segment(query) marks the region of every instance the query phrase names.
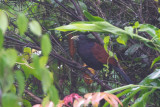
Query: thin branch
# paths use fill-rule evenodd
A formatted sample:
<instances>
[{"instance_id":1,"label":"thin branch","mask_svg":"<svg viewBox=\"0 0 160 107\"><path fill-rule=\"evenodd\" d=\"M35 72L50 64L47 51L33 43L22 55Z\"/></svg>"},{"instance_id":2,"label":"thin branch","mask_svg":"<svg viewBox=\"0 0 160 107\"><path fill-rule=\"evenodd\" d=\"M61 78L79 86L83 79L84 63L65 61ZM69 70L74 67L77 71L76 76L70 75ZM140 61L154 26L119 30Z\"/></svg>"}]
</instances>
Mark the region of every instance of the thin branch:
<instances>
[{"instance_id":1,"label":"thin branch","mask_svg":"<svg viewBox=\"0 0 160 107\"><path fill-rule=\"evenodd\" d=\"M40 43L34 38L27 33L24 34L34 41L34 44L35 42L37 46L40 46ZM12 25L16 28L18 27L13 23L11 22L10 21L11 25Z\"/></svg>"},{"instance_id":2,"label":"thin branch","mask_svg":"<svg viewBox=\"0 0 160 107\"><path fill-rule=\"evenodd\" d=\"M57 0L54 1L61 6L67 11L73 15L70 17L73 17L78 20L82 20L78 17L76 16L78 15L76 15L71 11L67 8L61 3Z\"/></svg>"},{"instance_id":3,"label":"thin branch","mask_svg":"<svg viewBox=\"0 0 160 107\"><path fill-rule=\"evenodd\" d=\"M76 4L75 0L70 0L73 4L74 5L77 12L77 15L80 17L81 21L84 21L84 17L80 8L78 4L77 6L77 2Z\"/></svg>"},{"instance_id":4,"label":"thin branch","mask_svg":"<svg viewBox=\"0 0 160 107\"><path fill-rule=\"evenodd\" d=\"M41 99L29 91L28 90L24 90L24 93L28 94L30 97L34 99L33 101L37 104L41 104L42 103L42 99Z\"/></svg>"}]
</instances>

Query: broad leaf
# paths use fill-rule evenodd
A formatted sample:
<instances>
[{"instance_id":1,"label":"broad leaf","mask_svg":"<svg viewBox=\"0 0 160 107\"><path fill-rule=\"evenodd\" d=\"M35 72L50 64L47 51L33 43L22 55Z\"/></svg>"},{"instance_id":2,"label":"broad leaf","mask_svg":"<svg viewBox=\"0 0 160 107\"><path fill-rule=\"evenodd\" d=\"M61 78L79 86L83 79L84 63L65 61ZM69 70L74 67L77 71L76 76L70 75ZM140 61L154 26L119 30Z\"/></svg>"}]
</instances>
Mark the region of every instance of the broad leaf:
<instances>
[{"instance_id":1,"label":"broad leaf","mask_svg":"<svg viewBox=\"0 0 160 107\"><path fill-rule=\"evenodd\" d=\"M1 10L0 11L0 29L2 30L3 34L6 32L8 25L8 19L6 14L5 11Z\"/></svg>"},{"instance_id":2,"label":"broad leaf","mask_svg":"<svg viewBox=\"0 0 160 107\"><path fill-rule=\"evenodd\" d=\"M87 11L83 11L83 12L85 16L85 18L86 16L88 20L91 21L106 21L102 18L97 16L94 16L88 12Z\"/></svg>"},{"instance_id":3,"label":"broad leaf","mask_svg":"<svg viewBox=\"0 0 160 107\"><path fill-rule=\"evenodd\" d=\"M57 105L59 100L59 95L57 89L56 90L55 86L52 85L49 89L49 93L51 96L50 97L51 101L53 101L55 105ZM54 96L53 97L53 95L54 95Z\"/></svg>"},{"instance_id":4,"label":"broad leaf","mask_svg":"<svg viewBox=\"0 0 160 107\"><path fill-rule=\"evenodd\" d=\"M133 34L133 29L134 31L133 27L129 26L130 27L126 27L124 28L126 32L127 32L131 34Z\"/></svg>"},{"instance_id":5,"label":"broad leaf","mask_svg":"<svg viewBox=\"0 0 160 107\"><path fill-rule=\"evenodd\" d=\"M142 46L139 44L135 44L130 47L125 51L125 55L132 55Z\"/></svg>"},{"instance_id":6,"label":"broad leaf","mask_svg":"<svg viewBox=\"0 0 160 107\"><path fill-rule=\"evenodd\" d=\"M147 76L149 80L150 79L156 79L160 78L160 69L156 69L153 73Z\"/></svg>"},{"instance_id":7,"label":"broad leaf","mask_svg":"<svg viewBox=\"0 0 160 107\"><path fill-rule=\"evenodd\" d=\"M28 24L28 20L24 14L22 13L21 12L18 16L17 21L17 25L21 36L22 35L27 31Z\"/></svg>"},{"instance_id":8,"label":"broad leaf","mask_svg":"<svg viewBox=\"0 0 160 107\"><path fill-rule=\"evenodd\" d=\"M143 80L138 84L143 85L152 85L153 83L152 84L153 81L157 82L155 80L159 78L160 78L160 69L156 69L154 72L149 75ZM156 84L157 84L158 83L156 83Z\"/></svg>"},{"instance_id":9,"label":"broad leaf","mask_svg":"<svg viewBox=\"0 0 160 107\"><path fill-rule=\"evenodd\" d=\"M50 72L46 69L42 69L42 76L41 74L42 78L42 86L44 93L48 93L47 92L53 83L53 75L50 73L52 72Z\"/></svg>"},{"instance_id":10,"label":"broad leaf","mask_svg":"<svg viewBox=\"0 0 160 107\"><path fill-rule=\"evenodd\" d=\"M7 72L5 72L7 76L6 75L3 79L3 83L0 85L2 85L2 89L4 93L9 91L12 90L13 86L12 88L14 80L13 73L9 71Z\"/></svg>"},{"instance_id":11,"label":"broad leaf","mask_svg":"<svg viewBox=\"0 0 160 107\"><path fill-rule=\"evenodd\" d=\"M18 97L14 94L10 93L6 93L2 95L2 106L5 107L21 107L19 103L18 105Z\"/></svg>"},{"instance_id":12,"label":"broad leaf","mask_svg":"<svg viewBox=\"0 0 160 107\"><path fill-rule=\"evenodd\" d=\"M32 52L31 53L31 48L27 47L26 46L23 50L23 55L26 60L29 60L30 57Z\"/></svg>"},{"instance_id":13,"label":"broad leaf","mask_svg":"<svg viewBox=\"0 0 160 107\"><path fill-rule=\"evenodd\" d=\"M159 29L154 26L149 24L141 24L140 27L141 28L137 31L142 32L146 32L152 36L153 37L157 36L156 35L156 30L157 30Z\"/></svg>"},{"instance_id":14,"label":"broad leaf","mask_svg":"<svg viewBox=\"0 0 160 107\"><path fill-rule=\"evenodd\" d=\"M49 101L49 95L44 98L43 99L42 103L42 107L47 107L45 106L49 103L50 99Z\"/></svg>"},{"instance_id":15,"label":"broad leaf","mask_svg":"<svg viewBox=\"0 0 160 107\"><path fill-rule=\"evenodd\" d=\"M6 57L5 62L6 62L8 66L13 67L15 65L17 58L17 51L13 49L8 49L6 52Z\"/></svg>"},{"instance_id":16,"label":"broad leaf","mask_svg":"<svg viewBox=\"0 0 160 107\"><path fill-rule=\"evenodd\" d=\"M39 70L40 68L39 60L39 56L38 55L34 55L33 58L33 65L36 70Z\"/></svg>"},{"instance_id":17,"label":"broad leaf","mask_svg":"<svg viewBox=\"0 0 160 107\"><path fill-rule=\"evenodd\" d=\"M160 56L159 56L153 60L151 65L151 69L152 68L154 64L160 60Z\"/></svg>"},{"instance_id":18,"label":"broad leaf","mask_svg":"<svg viewBox=\"0 0 160 107\"><path fill-rule=\"evenodd\" d=\"M34 68L33 63L28 64L27 61L25 64L24 62L21 66L25 74L26 78L30 77L29 76L29 75L33 75L35 77L39 80L41 80L41 78L40 73L42 72L40 72L36 69Z\"/></svg>"},{"instance_id":19,"label":"broad leaf","mask_svg":"<svg viewBox=\"0 0 160 107\"><path fill-rule=\"evenodd\" d=\"M32 107L31 103L27 100L23 99L23 103L24 107Z\"/></svg>"},{"instance_id":20,"label":"broad leaf","mask_svg":"<svg viewBox=\"0 0 160 107\"><path fill-rule=\"evenodd\" d=\"M154 45L153 41L150 40L136 34L126 31L111 24L105 21L96 21L92 22L79 22L71 23L71 24L55 28L57 29L55 30L64 31L84 31L99 32L107 32L117 35L122 36L120 37L119 37L118 41L123 44L125 44L129 37L136 39L138 39L140 41L144 42L146 45L151 47L152 48L156 49L156 47L159 47L160 49L160 45L156 43L157 44L155 47L155 43Z\"/></svg>"},{"instance_id":21,"label":"broad leaf","mask_svg":"<svg viewBox=\"0 0 160 107\"><path fill-rule=\"evenodd\" d=\"M128 97L123 100L124 107L127 107L129 102L129 101L142 89L138 87L134 89L132 89L132 93L131 94L127 96Z\"/></svg>"},{"instance_id":22,"label":"broad leaf","mask_svg":"<svg viewBox=\"0 0 160 107\"><path fill-rule=\"evenodd\" d=\"M48 61L48 57L47 56L43 56L39 59L39 63L41 68L44 68Z\"/></svg>"},{"instance_id":23,"label":"broad leaf","mask_svg":"<svg viewBox=\"0 0 160 107\"><path fill-rule=\"evenodd\" d=\"M124 34L125 35L122 35L117 38L117 42L121 44L126 45L126 44L128 40L128 36Z\"/></svg>"},{"instance_id":24,"label":"broad leaf","mask_svg":"<svg viewBox=\"0 0 160 107\"><path fill-rule=\"evenodd\" d=\"M18 81L18 90L19 88L18 92L19 90L19 94L21 97L23 93L25 88L25 79L23 73L21 71L17 71L15 72L17 83Z\"/></svg>"},{"instance_id":25,"label":"broad leaf","mask_svg":"<svg viewBox=\"0 0 160 107\"><path fill-rule=\"evenodd\" d=\"M136 28L136 30L139 26L140 25L138 21L136 21L133 27L134 28Z\"/></svg>"},{"instance_id":26,"label":"broad leaf","mask_svg":"<svg viewBox=\"0 0 160 107\"><path fill-rule=\"evenodd\" d=\"M4 37L1 29L0 30L0 51L3 46Z\"/></svg>"},{"instance_id":27,"label":"broad leaf","mask_svg":"<svg viewBox=\"0 0 160 107\"><path fill-rule=\"evenodd\" d=\"M41 46L42 52L44 56L48 56L50 53L52 49L52 47L50 39L48 35L43 35L41 42Z\"/></svg>"},{"instance_id":28,"label":"broad leaf","mask_svg":"<svg viewBox=\"0 0 160 107\"><path fill-rule=\"evenodd\" d=\"M82 10L86 10L87 12L87 7L85 3L80 1L78 1L79 4Z\"/></svg>"},{"instance_id":29,"label":"broad leaf","mask_svg":"<svg viewBox=\"0 0 160 107\"><path fill-rule=\"evenodd\" d=\"M30 29L35 35L40 36L42 35L42 29L40 25L37 21L34 20L30 22L29 25Z\"/></svg>"},{"instance_id":30,"label":"broad leaf","mask_svg":"<svg viewBox=\"0 0 160 107\"><path fill-rule=\"evenodd\" d=\"M151 91L145 93L140 97L135 100L135 103L130 107L146 107L146 105L147 101L146 101L149 97L149 95L153 93L156 89L153 88Z\"/></svg>"}]
</instances>

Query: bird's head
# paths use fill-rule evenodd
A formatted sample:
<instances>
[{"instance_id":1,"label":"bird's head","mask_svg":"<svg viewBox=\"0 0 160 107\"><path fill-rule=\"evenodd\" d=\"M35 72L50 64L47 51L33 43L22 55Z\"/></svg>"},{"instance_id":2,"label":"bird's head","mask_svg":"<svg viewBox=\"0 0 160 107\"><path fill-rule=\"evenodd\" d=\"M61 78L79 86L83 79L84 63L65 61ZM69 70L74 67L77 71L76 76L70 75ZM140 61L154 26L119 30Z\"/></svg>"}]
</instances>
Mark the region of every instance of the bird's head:
<instances>
[{"instance_id":1,"label":"bird's head","mask_svg":"<svg viewBox=\"0 0 160 107\"><path fill-rule=\"evenodd\" d=\"M82 34L76 36L73 36L71 39L78 41L81 40L83 40L87 39L87 36Z\"/></svg>"}]
</instances>

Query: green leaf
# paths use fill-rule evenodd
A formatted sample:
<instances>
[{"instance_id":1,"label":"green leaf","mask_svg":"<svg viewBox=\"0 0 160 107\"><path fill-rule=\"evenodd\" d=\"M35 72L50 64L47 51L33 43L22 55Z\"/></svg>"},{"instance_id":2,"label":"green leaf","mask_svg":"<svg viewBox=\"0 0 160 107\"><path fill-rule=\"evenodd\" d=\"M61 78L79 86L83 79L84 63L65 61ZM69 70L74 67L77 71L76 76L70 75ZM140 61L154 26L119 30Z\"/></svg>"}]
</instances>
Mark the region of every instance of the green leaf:
<instances>
[{"instance_id":1,"label":"green leaf","mask_svg":"<svg viewBox=\"0 0 160 107\"><path fill-rule=\"evenodd\" d=\"M86 18L90 21L106 21L102 18L97 16L93 16L93 15L86 11L83 11L84 14Z\"/></svg>"},{"instance_id":2,"label":"green leaf","mask_svg":"<svg viewBox=\"0 0 160 107\"><path fill-rule=\"evenodd\" d=\"M128 36L126 35L121 35L117 38L117 42L121 44L126 45L126 44L128 40Z\"/></svg>"},{"instance_id":3,"label":"green leaf","mask_svg":"<svg viewBox=\"0 0 160 107\"><path fill-rule=\"evenodd\" d=\"M47 96L44 98L43 97L42 105L43 107L47 107L45 106L49 103L50 99L49 101L49 95Z\"/></svg>"},{"instance_id":4,"label":"green leaf","mask_svg":"<svg viewBox=\"0 0 160 107\"><path fill-rule=\"evenodd\" d=\"M78 1L79 4L81 9L84 10L88 11L87 10L87 8L86 4L80 1ZM75 9L75 6L71 3L68 2L66 5L73 9Z\"/></svg>"},{"instance_id":5,"label":"green leaf","mask_svg":"<svg viewBox=\"0 0 160 107\"><path fill-rule=\"evenodd\" d=\"M82 10L86 10L87 12L87 7L85 3L80 1L78 1L79 4Z\"/></svg>"},{"instance_id":6,"label":"green leaf","mask_svg":"<svg viewBox=\"0 0 160 107\"><path fill-rule=\"evenodd\" d=\"M25 79L23 73L20 71L16 71L15 73L16 79L18 83L19 94L21 97L23 93L25 88Z\"/></svg>"},{"instance_id":7,"label":"green leaf","mask_svg":"<svg viewBox=\"0 0 160 107\"><path fill-rule=\"evenodd\" d=\"M134 31L133 27L129 26L130 27L126 27L124 28L126 32L133 34L133 29Z\"/></svg>"},{"instance_id":8,"label":"green leaf","mask_svg":"<svg viewBox=\"0 0 160 107\"><path fill-rule=\"evenodd\" d=\"M9 71L9 73L8 71L6 75L8 75L3 78L3 83L1 84L2 86L3 92L7 92L11 90L12 90L13 87L12 87L14 80L14 78L12 72Z\"/></svg>"},{"instance_id":9,"label":"green leaf","mask_svg":"<svg viewBox=\"0 0 160 107\"><path fill-rule=\"evenodd\" d=\"M136 21L133 27L134 28L138 28L140 24L138 23L140 22Z\"/></svg>"},{"instance_id":10,"label":"green leaf","mask_svg":"<svg viewBox=\"0 0 160 107\"><path fill-rule=\"evenodd\" d=\"M108 53L109 55L109 56L113 57L114 55L114 54L110 49Z\"/></svg>"},{"instance_id":11,"label":"green leaf","mask_svg":"<svg viewBox=\"0 0 160 107\"><path fill-rule=\"evenodd\" d=\"M160 7L158 7L158 13L160 13Z\"/></svg>"},{"instance_id":12,"label":"green leaf","mask_svg":"<svg viewBox=\"0 0 160 107\"><path fill-rule=\"evenodd\" d=\"M130 47L125 51L125 55L132 55L142 46L139 44L135 44Z\"/></svg>"},{"instance_id":13,"label":"green leaf","mask_svg":"<svg viewBox=\"0 0 160 107\"><path fill-rule=\"evenodd\" d=\"M102 28L94 24L93 24L90 22L84 23L86 22L82 23L84 22L78 22L74 23L69 24L71 25L60 26L62 27L57 27L56 30L63 31L71 31L75 30L80 31L90 31L99 32L103 32Z\"/></svg>"},{"instance_id":14,"label":"green leaf","mask_svg":"<svg viewBox=\"0 0 160 107\"><path fill-rule=\"evenodd\" d=\"M42 34L42 29L40 25L37 21L33 20L33 21L29 23L30 31L31 29L32 33L38 36L41 36Z\"/></svg>"},{"instance_id":15,"label":"green leaf","mask_svg":"<svg viewBox=\"0 0 160 107\"><path fill-rule=\"evenodd\" d=\"M53 83L53 75L51 74L52 73L47 70L48 69L43 69L42 73L41 77L42 75L42 86L44 93L48 93L47 92Z\"/></svg>"},{"instance_id":16,"label":"green leaf","mask_svg":"<svg viewBox=\"0 0 160 107\"><path fill-rule=\"evenodd\" d=\"M148 24L141 24L140 27L141 28L137 31L142 32L146 32L153 37L156 37L156 31L159 30L159 29L152 25Z\"/></svg>"},{"instance_id":17,"label":"green leaf","mask_svg":"<svg viewBox=\"0 0 160 107\"><path fill-rule=\"evenodd\" d=\"M33 65L36 70L39 70L40 68L39 60L39 56L38 55L34 55L33 58Z\"/></svg>"},{"instance_id":18,"label":"green leaf","mask_svg":"<svg viewBox=\"0 0 160 107\"><path fill-rule=\"evenodd\" d=\"M44 65L46 65L48 61L48 57L46 56L42 56L39 61L41 69L42 68L46 66Z\"/></svg>"},{"instance_id":19,"label":"green leaf","mask_svg":"<svg viewBox=\"0 0 160 107\"><path fill-rule=\"evenodd\" d=\"M0 11L0 29L2 30L3 34L6 32L8 25L8 19L6 14L5 11L1 10Z\"/></svg>"},{"instance_id":20,"label":"green leaf","mask_svg":"<svg viewBox=\"0 0 160 107\"><path fill-rule=\"evenodd\" d=\"M80 31L86 31L101 32L108 32L118 35L124 34L128 34L127 32L115 26L114 26L111 24L105 21L98 21L84 22L80 21L82 22L75 22L68 25L63 26L55 28L57 29L55 30L64 31L71 31L75 30Z\"/></svg>"},{"instance_id":21,"label":"green leaf","mask_svg":"<svg viewBox=\"0 0 160 107\"><path fill-rule=\"evenodd\" d=\"M51 101L53 101L55 105L57 105L59 101L59 95L57 89L56 90L55 86L52 85L49 90L50 97Z\"/></svg>"},{"instance_id":22,"label":"green leaf","mask_svg":"<svg viewBox=\"0 0 160 107\"><path fill-rule=\"evenodd\" d=\"M150 79L156 79L160 78L160 69L156 69L154 72L147 76L149 80Z\"/></svg>"},{"instance_id":23,"label":"green leaf","mask_svg":"<svg viewBox=\"0 0 160 107\"><path fill-rule=\"evenodd\" d=\"M129 37L136 39L145 43L147 46L152 48L155 49L158 47L160 47L160 44L157 43L160 43L160 42L156 42L156 47L155 45L155 41L152 41L141 36L137 34L131 33L126 31L111 24L105 21L98 21L88 22L84 22L80 21L82 22L75 22L68 25L63 26L55 28L55 30L64 31L83 31L83 32L87 31L96 32L106 32L111 33L115 35L119 35L119 37L118 41L123 44L127 44L126 43Z\"/></svg>"},{"instance_id":24,"label":"green leaf","mask_svg":"<svg viewBox=\"0 0 160 107\"><path fill-rule=\"evenodd\" d=\"M105 36L104 41L103 39L104 43L104 47L107 52L108 50L108 45L110 40L110 36Z\"/></svg>"},{"instance_id":25,"label":"green leaf","mask_svg":"<svg viewBox=\"0 0 160 107\"><path fill-rule=\"evenodd\" d=\"M145 93L140 97L135 100L135 103L130 107L146 107L147 100L149 97L149 95L153 93L156 89L153 88L151 91Z\"/></svg>"},{"instance_id":26,"label":"green leaf","mask_svg":"<svg viewBox=\"0 0 160 107\"><path fill-rule=\"evenodd\" d=\"M143 85L152 85L153 83L151 82L156 82L157 85L158 82L154 80L158 79L160 76L160 69L156 69L154 72L149 75L138 84Z\"/></svg>"},{"instance_id":27,"label":"green leaf","mask_svg":"<svg viewBox=\"0 0 160 107\"><path fill-rule=\"evenodd\" d=\"M31 103L27 100L23 99L23 106L26 107L32 107Z\"/></svg>"},{"instance_id":28,"label":"green leaf","mask_svg":"<svg viewBox=\"0 0 160 107\"><path fill-rule=\"evenodd\" d=\"M19 13L21 14L18 14L17 23L18 28L21 36L22 35L27 31L28 24L28 20L24 14L23 13Z\"/></svg>"},{"instance_id":29,"label":"green leaf","mask_svg":"<svg viewBox=\"0 0 160 107\"><path fill-rule=\"evenodd\" d=\"M39 80L41 80L41 75L40 77L41 73L40 71L39 73L39 68L37 69L35 69L33 65L35 64L32 63L28 64L27 62L22 65L21 66L21 67L23 70L27 79L29 77L29 75L33 75L35 77Z\"/></svg>"},{"instance_id":30,"label":"green leaf","mask_svg":"<svg viewBox=\"0 0 160 107\"><path fill-rule=\"evenodd\" d=\"M151 65L151 69L152 68L154 64L160 60L160 56L159 56L153 60Z\"/></svg>"},{"instance_id":31,"label":"green leaf","mask_svg":"<svg viewBox=\"0 0 160 107\"><path fill-rule=\"evenodd\" d=\"M123 106L126 107L127 107L127 106L129 102L134 96L134 95L138 93L141 89L142 88L138 87L133 89L132 88L131 94L127 96L128 97L124 99L123 102Z\"/></svg>"},{"instance_id":32,"label":"green leaf","mask_svg":"<svg viewBox=\"0 0 160 107\"><path fill-rule=\"evenodd\" d=\"M17 51L13 49L8 49L6 52L6 62L8 66L13 67L15 65L17 58Z\"/></svg>"},{"instance_id":33,"label":"green leaf","mask_svg":"<svg viewBox=\"0 0 160 107\"><path fill-rule=\"evenodd\" d=\"M4 93L2 96L2 107L21 107L18 103L18 98L15 94L9 93Z\"/></svg>"},{"instance_id":34,"label":"green leaf","mask_svg":"<svg viewBox=\"0 0 160 107\"><path fill-rule=\"evenodd\" d=\"M32 52L31 53L31 48L27 47L26 46L23 50L23 57L27 60L29 60L30 57Z\"/></svg>"},{"instance_id":35,"label":"green leaf","mask_svg":"<svg viewBox=\"0 0 160 107\"><path fill-rule=\"evenodd\" d=\"M16 94L16 90L17 92L15 85L13 83L10 89L10 92L14 94Z\"/></svg>"},{"instance_id":36,"label":"green leaf","mask_svg":"<svg viewBox=\"0 0 160 107\"><path fill-rule=\"evenodd\" d=\"M108 45L110 40L110 36L105 36L104 41L104 43Z\"/></svg>"},{"instance_id":37,"label":"green leaf","mask_svg":"<svg viewBox=\"0 0 160 107\"><path fill-rule=\"evenodd\" d=\"M42 52L44 56L48 56L50 53L52 49L52 47L50 39L48 35L43 35L41 42L41 46Z\"/></svg>"},{"instance_id":38,"label":"green leaf","mask_svg":"<svg viewBox=\"0 0 160 107\"><path fill-rule=\"evenodd\" d=\"M1 28L0 30L0 51L2 49L3 45L4 38Z\"/></svg>"}]
</instances>

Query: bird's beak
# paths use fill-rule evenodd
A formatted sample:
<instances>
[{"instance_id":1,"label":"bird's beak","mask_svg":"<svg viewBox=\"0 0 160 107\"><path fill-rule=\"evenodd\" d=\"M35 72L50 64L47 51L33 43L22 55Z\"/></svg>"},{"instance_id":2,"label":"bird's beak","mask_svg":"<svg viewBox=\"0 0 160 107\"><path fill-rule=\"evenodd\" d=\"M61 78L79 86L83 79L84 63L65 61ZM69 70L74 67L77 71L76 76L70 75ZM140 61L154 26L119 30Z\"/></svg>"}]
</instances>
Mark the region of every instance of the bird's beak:
<instances>
[{"instance_id":1,"label":"bird's beak","mask_svg":"<svg viewBox=\"0 0 160 107\"><path fill-rule=\"evenodd\" d=\"M79 40L79 36L74 36L70 39L76 40Z\"/></svg>"}]
</instances>

